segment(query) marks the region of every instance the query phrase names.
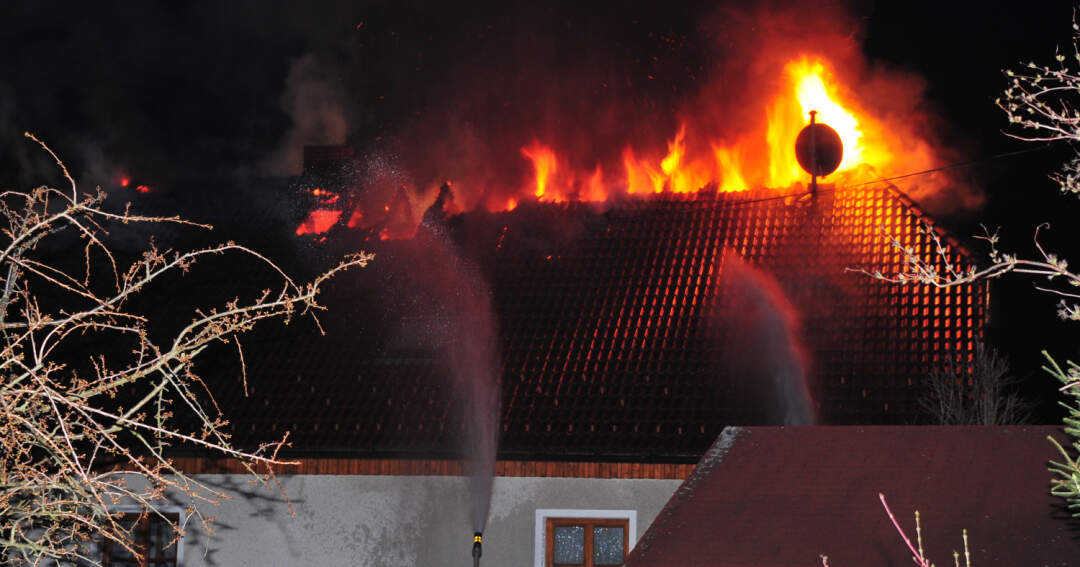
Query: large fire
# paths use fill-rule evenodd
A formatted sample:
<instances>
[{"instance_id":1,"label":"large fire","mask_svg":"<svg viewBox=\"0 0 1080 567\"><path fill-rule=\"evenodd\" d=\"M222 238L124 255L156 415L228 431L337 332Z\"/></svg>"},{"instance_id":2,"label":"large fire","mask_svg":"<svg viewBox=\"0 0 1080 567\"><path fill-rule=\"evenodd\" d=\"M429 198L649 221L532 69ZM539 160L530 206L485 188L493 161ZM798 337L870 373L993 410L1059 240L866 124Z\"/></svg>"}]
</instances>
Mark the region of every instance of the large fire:
<instances>
[{"instance_id":1,"label":"large fire","mask_svg":"<svg viewBox=\"0 0 1080 567\"><path fill-rule=\"evenodd\" d=\"M477 195L500 196L494 201L489 197L479 203L491 211L512 210L523 202L605 201L617 194L646 195L658 193L731 192L760 188L788 189L809 181L809 176L799 167L795 154L795 139L810 120L810 111L817 111L817 121L835 128L843 143L843 159L836 172L824 179L825 183L854 184L927 169L936 165L927 145L902 138L910 129L873 115L822 56L800 55L778 69L774 92L758 99L757 107L748 107L739 111L757 120L744 121L755 125L742 131L735 140L706 134L714 130L704 117L687 114L666 140L666 151L656 151L657 140L627 140L622 147L620 163L580 163L572 153L536 138L522 140L519 156L531 166L517 188L480 186L468 187L469 180L462 180L462 186ZM356 220L370 218L372 227L379 223L379 210L341 212L342 205L323 200L297 230L297 234L326 232L342 219L349 219L349 227L364 225ZM414 187L409 192L417 202L423 188ZM380 228L383 239L389 233Z\"/></svg>"},{"instance_id":2,"label":"large fire","mask_svg":"<svg viewBox=\"0 0 1080 567\"><path fill-rule=\"evenodd\" d=\"M622 190L630 194L671 192L678 193L705 191L742 191L757 187L787 188L808 179L795 158L795 141L798 134L809 122L810 110L817 111L817 120L830 126L838 132L844 145L844 158L833 178L836 182L854 182L873 179L892 169L898 143L885 135L888 131L879 120L859 110L856 101L848 99L824 59L802 55L783 68L782 86L768 104L758 110L765 116L761 131L748 133L734 143L720 139L709 140L696 137L697 145L690 144L696 123L685 120L667 142L667 154L644 156L630 142L623 151L622 171L603 179L601 165L596 165L593 174L584 175L570 166L569 159L556 149L535 141L521 152L533 164L535 197L541 201L606 200L612 191ZM911 156L906 168L912 170L927 166L930 162L922 156Z\"/></svg>"}]
</instances>

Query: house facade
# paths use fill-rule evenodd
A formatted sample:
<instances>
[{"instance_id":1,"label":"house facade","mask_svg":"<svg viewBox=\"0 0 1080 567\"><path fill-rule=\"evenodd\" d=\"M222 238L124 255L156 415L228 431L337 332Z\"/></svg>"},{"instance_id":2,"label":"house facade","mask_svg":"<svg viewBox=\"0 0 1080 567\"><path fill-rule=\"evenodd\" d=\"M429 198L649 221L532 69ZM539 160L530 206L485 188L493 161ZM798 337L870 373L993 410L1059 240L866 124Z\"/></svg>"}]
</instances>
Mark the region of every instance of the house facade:
<instances>
[{"instance_id":1,"label":"house facade","mask_svg":"<svg viewBox=\"0 0 1080 567\"><path fill-rule=\"evenodd\" d=\"M214 516L214 534L206 534L191 521L183 539L180 565L187 567L220 565L245 566L363 565L376 567L466 565L472 561L473 533L470 520L470 496L468 482L454 461L374 461L304 459L297 475L287 472L279 477L284 495L248 487L249 476L237 473L199 474L199 481L228 490L234 497L205 512ZM568 530L580 536L580 551L585 552L584 528L592 530L595 523L615 542L620 564L672 495L693 466L619 463L499 462L495 477L487 526L484 532L481 565L551 566L556 531ZM181 465L188 470L213 470L214 464L197 459L181 460Z\"/></svg>"},{"instance_id":2,"label":"house facade","mask_svg":"<svg viewBox=\"0 0 1080 567\"><path fill-rule=\"evenodd\" d=\"M550 566L558 553L561 563L620 564L659 516L703 454L730 425L917 423L921 378L948 358L969 361L982 332L987 300L985 283L952 288L884 285L857 271L902 271L904 256L884 239L889 236L938 267L967 268L971 259L960 245L937 233L916 205L890 188L821 189L816 196L757 191L735 194L664 195L603 205L527 203L510 212L443 216L429 210L417 239L369 243L378 258L369 268L337 278L327 290L321 333L304 321L245 336L248 383L235 379L237 369L221 362L213 388L220 406L228 409L235 446L250 447L288 435L292 446L282 456L300 460L300 468L280 471L284 494L251 494L238 470L196 457L178 457L181 468L239 495L215 510L216 536L190 528L181 545L181 565L301 565L331 563L378 565L459 565L472 560L471 491L458 463L477 421L486 421L469 402L475 376L451 374L455 346L490 335L493 361L483 384L498 402L490 408L499 450L481 564ZM473 295L490 300L491 328L475 334L477 318L458 320L462 283L489 286ZM476 279L439 279L462 267Z\"/></svg>"}]
</instances>

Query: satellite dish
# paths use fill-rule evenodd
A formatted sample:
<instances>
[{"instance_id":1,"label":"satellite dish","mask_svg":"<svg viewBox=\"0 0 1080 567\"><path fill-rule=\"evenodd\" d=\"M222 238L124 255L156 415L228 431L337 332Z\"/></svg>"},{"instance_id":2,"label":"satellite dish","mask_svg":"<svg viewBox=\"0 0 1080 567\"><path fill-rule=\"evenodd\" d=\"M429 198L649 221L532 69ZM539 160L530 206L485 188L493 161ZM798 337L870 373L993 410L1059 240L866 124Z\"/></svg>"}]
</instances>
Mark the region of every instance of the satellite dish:
<instances>
[{"instance_id":1,"label":"satellite dish","mask_svg":"<svg viewBox=\"0 0 1080 567\"><path fill-rule=\"evenodd\" d=\"M823 177L835 171L842 160L843 154L843 144L837 132L827 125L815 122L816 111L810 111L811 123L798 134L795 144L796 158L801 167L814 178L816 185L816 177Z\"/></svg>"}]
</instances>

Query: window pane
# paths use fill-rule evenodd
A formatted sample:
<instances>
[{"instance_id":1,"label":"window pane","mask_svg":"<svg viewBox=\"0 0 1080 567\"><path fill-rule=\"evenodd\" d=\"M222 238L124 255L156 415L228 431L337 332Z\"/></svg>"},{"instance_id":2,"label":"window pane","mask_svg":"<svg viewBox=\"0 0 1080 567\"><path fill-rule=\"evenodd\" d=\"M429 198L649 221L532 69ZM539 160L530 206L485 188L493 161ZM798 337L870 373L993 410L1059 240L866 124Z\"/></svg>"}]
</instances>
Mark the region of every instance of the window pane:
<instances>
[{"instance_id":1,"label":"window pane","mask_svg":"<svg viewBox=\"0 0 1080 567\"><path fill-rule=\"evenodd\" d=\"M611 526L595 526L593 530L593 561L595 565L621 565L623 561L624 537L624 528Z\"/></svg>"},{"instance_id":2,"label":"window pane","mask_svg":"<svg viewBox=\"0 0 1080 567\"><path fill-rule=\"evenodd\" d=\"M554 529L554 564L562 564L579 565L584 564L584 526L556 526Z\"/></svg>"},{"instance_id":3,"label":"window pane","mask_svg":"<svg viewBox=\"0 0 1080 567\"><path fill-rule=\"evenodd\" d=\"M177 545L172 545L175 534L171 524L167 521L159 517L154 516L150 518L149 549L150 559L160 559L164 560L175 559Z\"/></svg>"},{"instance_id":4,"label":"window pane","mask_svg":"<svg viewBox=\"0 0 1080 567\"><path fill-rule=\"evenodd\" d=\"M123 546L114 542L110 542L109 549L109 558L112 560L109 565L126 566L129 562L133 565L136 565L134 555Z\"/></svg>"}]
</instances>

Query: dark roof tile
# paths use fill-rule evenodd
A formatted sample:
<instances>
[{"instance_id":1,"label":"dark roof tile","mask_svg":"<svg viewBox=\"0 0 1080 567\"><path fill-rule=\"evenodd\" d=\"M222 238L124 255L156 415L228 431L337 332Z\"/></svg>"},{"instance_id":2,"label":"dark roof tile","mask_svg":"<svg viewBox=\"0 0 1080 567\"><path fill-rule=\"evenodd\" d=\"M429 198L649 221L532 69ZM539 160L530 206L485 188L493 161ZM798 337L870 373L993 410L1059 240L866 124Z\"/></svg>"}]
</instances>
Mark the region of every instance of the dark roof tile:
<instances>
[{"instance_id":1,"label":"dark roof tile","mask_svg":"<svg viewBox=\"0 0 1080 567\"><path fill-rule=\"evenodd\" d=\"M809 384L819 419L827 423L907 423L916 421L921 379L949 353L967 358L981 335L986 293L984 283L945 290L923 285L891 286L846 270L851 267L896 272L901 258L883 239L882 228L938 265L942 262L919 229L925 217L915 206L891 190L864 188L821 192L814 201L762 192L691 197L667 196L613 203L603 212L588 204L525 204L510 213L472 213L452 218L451 231L491 284L502 358L501 450L504 455L594 456L615 453L666 459L699 456L725 425L776 423L775 388L748 383L787 348L770 332L776 321L743 317L759 307L722 280L735 257L769 276L750 280L753 285L776 285L797 312L809 368ZM321 338L302 323L258 336L253 347L265 362L253 363L257 395L246 401L234 391L226 395L234 423L258 423L257 433L295 428L291 438L298 448L398 452L454 452L462 422L460 405L444 366L423 342L402 329L438 332L439 323L414 314L428 299L411 287L410 267L428 250L408 241L380 243L375 264L336 283L325 300L332 310L320 316L331 334ZM966 266L970 261L954 243L946 254L955 265ZM239 428L237 442L254 443L252 432Z\"/></svg>"}]
</instances>

